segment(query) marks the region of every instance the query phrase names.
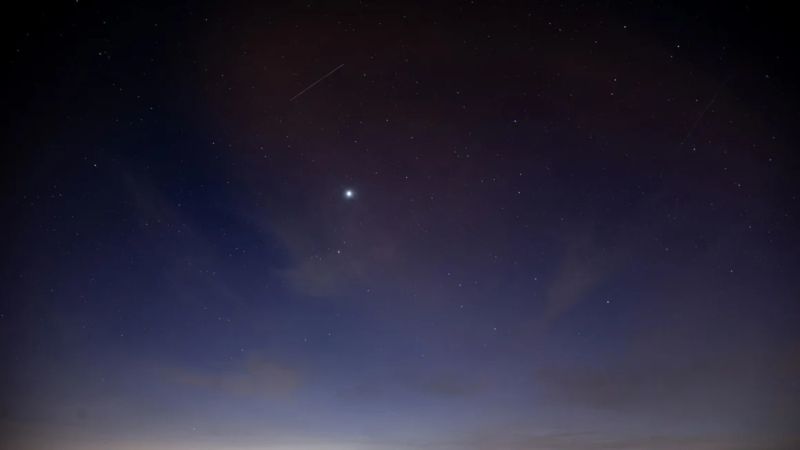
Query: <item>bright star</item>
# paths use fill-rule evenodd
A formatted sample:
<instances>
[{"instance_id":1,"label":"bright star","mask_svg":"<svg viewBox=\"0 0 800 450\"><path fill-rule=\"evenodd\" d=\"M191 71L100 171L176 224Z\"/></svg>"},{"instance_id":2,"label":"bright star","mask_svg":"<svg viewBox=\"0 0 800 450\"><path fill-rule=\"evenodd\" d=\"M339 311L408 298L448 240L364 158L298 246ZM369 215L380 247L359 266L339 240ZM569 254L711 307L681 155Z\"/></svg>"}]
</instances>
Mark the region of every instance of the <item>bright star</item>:
<instances>
[{"instance_id":1,"label":"bright star","mask_svg":"<svg viewBox=\"0 0 800 450\"><path fill-rule=\"evenodd\" d=\"M346 189L344 192L344 197L347 199L351 199L355 197L355 191L351 189Z\"/></svg>"}]
</instances>

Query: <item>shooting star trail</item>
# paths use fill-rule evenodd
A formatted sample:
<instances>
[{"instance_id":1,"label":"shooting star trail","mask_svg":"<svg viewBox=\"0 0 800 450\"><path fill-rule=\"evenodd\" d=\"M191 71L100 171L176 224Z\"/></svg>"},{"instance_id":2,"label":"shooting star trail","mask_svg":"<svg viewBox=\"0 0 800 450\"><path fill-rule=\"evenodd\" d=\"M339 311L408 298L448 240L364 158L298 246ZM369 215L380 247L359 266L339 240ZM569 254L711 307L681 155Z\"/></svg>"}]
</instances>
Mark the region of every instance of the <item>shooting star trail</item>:
<instances>
[{"instance_id":1,"label":"shooting star trail","mask_svg":"<svg viewBox=\"0 0 800 450\"><path fill-rule=\"evenodd\" d=\"M302 90L294 96L289 100L290 102L294 100L301 95L331 75L345 65L341 64L335 68Z\"/></svg>"},{"instance_id":2,"label":"shooting star trail","mask_svg":"<svg viewBox=\"0 0 800 450\"><path fill-rule=\"evenodd\" d=\"M730 80L734 75L729 75L726 79L722 81L711 99L705 106L697 118L693 123L691 127L682 141L678 144L678 148L682 147L685 144L689 141L696 128L699 126L707 112L714 104L725 86Z\"/></svg>"}]
</instances>

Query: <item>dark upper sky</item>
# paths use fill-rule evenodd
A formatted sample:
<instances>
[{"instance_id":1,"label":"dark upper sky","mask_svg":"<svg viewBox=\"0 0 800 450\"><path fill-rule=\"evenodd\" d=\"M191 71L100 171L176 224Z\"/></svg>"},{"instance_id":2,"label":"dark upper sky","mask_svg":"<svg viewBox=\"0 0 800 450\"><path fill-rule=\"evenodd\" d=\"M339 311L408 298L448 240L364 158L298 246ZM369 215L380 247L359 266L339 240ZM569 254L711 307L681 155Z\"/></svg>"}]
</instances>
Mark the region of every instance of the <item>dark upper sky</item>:
<instances>
[{"instance_id":1,"label":"dark upper sky","mask_svg":"<svg viewBox=\"0 0 800 450\"><path fill-rule=\"evenodd\" d=\"M432 6L363 2L121 4L80 0L7 11L3 56L2 298L0 318L0 448L88 450L410 449L451 450L727 450L800 448L800 278L797 50L790 13L772 4L709 6L655 2L516 3L456 2Z\"/></svg>"}]
</instances>

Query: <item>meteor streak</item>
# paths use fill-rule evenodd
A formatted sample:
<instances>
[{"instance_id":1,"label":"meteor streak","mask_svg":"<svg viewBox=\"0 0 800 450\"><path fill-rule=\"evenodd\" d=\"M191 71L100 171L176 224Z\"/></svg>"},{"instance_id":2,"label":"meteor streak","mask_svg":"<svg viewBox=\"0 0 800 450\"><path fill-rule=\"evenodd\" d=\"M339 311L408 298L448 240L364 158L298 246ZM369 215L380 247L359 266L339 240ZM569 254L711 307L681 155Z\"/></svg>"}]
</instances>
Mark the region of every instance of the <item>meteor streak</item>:
<instances>
[{"instance_id":1,"label":"meteor streak","mask_svg":"<svg viewBox=\"0 0 800 450\"><path fill-rule=\"evenodd\" d=\"M331 75L345 65L341 64L335 68L302 90L294 96L288 101L292 101L313 87Z\"/></svg>"}]
</instances>

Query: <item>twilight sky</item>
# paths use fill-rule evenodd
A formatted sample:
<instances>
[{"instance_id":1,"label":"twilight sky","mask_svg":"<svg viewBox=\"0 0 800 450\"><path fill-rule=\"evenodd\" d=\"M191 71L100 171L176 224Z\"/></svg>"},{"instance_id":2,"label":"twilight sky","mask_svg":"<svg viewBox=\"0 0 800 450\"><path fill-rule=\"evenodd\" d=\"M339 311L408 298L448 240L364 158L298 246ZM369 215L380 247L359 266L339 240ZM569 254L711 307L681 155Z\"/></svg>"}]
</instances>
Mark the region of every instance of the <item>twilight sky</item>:
<instances>
[{"instance_id":1,"label":"twilight sky","mask_svg":"<svg viewBox=\"0 0 800 450\"><path fill-rule=\"evenodd\" d=\"M0 450L598 450L790 450L800 448L800 195L798 66L791 14L774 5L643 2L407 2L102 2L72 0L7 11L3 55L2 298L0 302Z\"/></svg>"}]
</instances>

